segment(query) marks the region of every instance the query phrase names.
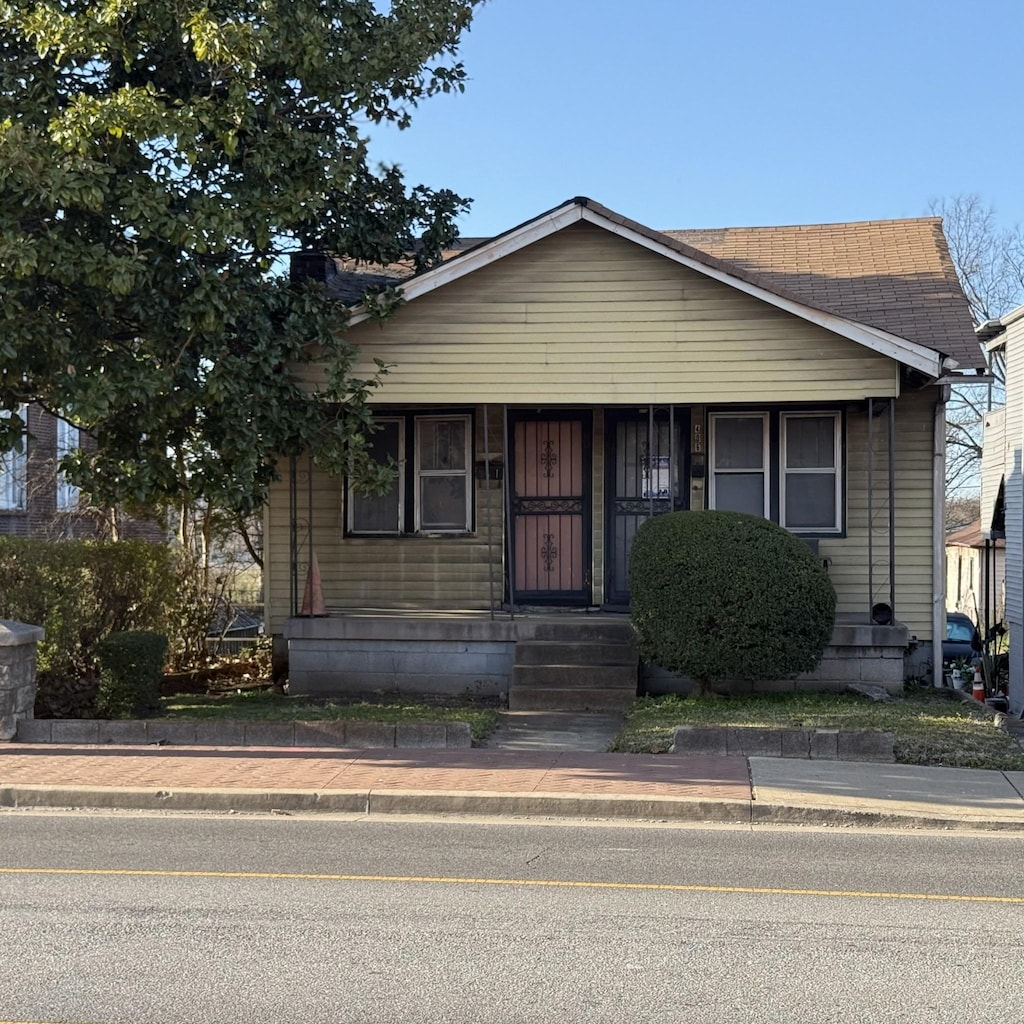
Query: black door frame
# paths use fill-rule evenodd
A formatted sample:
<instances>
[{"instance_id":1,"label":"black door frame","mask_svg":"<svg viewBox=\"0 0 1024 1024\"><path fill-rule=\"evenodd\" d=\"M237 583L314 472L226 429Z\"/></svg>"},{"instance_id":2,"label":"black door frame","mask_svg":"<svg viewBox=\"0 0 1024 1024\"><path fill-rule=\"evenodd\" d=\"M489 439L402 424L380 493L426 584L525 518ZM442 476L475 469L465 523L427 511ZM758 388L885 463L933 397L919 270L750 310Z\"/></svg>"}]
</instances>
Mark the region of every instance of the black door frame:
<instances>
[{"instance_id":1,"label":"black door frame","mask_svg":"<svg viewBox=\"0 0 1024 1024\"><path fill-rule=\"evenodd\" d=\"M616 434L618 425L623 422L651 424L650 408L605 408L604 508L604 607L621 611L629 607L628 580L623 587L616 586L616 568L614 564L616 507L620 501L628 501L638 506L633 514L650 516L652 508L655 514L689 508L689 445L691 410L690 406L666 405L654 405L654 419L668 419L673 422L675 437L670 453L675 468L675 492L670 499L620 498L615 492L618 453Z\"/></svg>"},{"instance_id":2,"label":"black door frame","mask_svg":"<svg viewBox=\"0 0 1024 1024\"><path fill-rule=\"evenodd\" d=\"M509 600L508 589L510 583L514 589L514 604L520 603L555 606L586 607L593 603L592 567L593 561L593 413L591 409L558 408L554 409L535 408L528 410L508 409L509 445L507 477L509 498L508 549L509 568L506 577L506 600ZM521 591L514 583L516 568L515 525L518 515L529 514L516 507L521 499L515 494L516 462L515 427L517 423L558 421L563 422L577 420L582 426L583 488L580 513L582 517L583 551L583 587L578 591Z\"/></svg>"}]
</instances>

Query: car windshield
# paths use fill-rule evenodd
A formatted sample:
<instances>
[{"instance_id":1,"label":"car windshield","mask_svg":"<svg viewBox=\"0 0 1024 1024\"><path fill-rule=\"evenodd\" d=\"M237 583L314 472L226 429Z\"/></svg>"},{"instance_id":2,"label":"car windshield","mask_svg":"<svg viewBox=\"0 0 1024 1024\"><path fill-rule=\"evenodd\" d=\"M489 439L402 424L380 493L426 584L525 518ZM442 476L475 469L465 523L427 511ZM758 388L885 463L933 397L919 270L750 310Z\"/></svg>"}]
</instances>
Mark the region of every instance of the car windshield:
<instances>
[{"instance_id":1,"label":"car windshield","mask_svg":"<svg viewBox=\"0 0 1024 1024\"><path fill-rule=\"evenodd\" d=\"M948 640L956 641L969 642L973 641L974 629L971 625L960 622L950 621L947 624L946 635Z\"/></svg>"}]
</instances>

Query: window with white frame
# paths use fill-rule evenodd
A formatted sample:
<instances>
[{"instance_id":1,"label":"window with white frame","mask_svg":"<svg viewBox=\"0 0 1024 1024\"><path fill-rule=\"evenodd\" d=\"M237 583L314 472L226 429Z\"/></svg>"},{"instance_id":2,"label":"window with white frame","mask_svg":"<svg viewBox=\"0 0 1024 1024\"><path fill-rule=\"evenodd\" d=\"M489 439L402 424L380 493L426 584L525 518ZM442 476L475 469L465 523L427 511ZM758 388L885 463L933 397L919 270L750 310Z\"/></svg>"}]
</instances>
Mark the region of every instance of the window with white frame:
<instances>
[{"instance_id":1,"label":"window with white frame","mask_svg":"<svg viewBox=\"0 0 1024 1024\"><path fill-rule=\"evenodd\" d=\"M23 436L21 450L12 450L0 453L0 510L14 511L26 509L26 483L27 465L26 440ZM23 422L27 422L27 405L21 405L16 412ZM0 411L0 417L11 419L13 415L9 412Z\"/></svg>"},{"instance_id":2,"label":"window with white frame","mask_svg":"<svg viewBox=\"0 0 1024 1024\"><path fill-rule=\"evenodd\" d=\"M767 414L745 414L711 414L710 419L711 453L710 508L742 512L769 517L769 426Z\"/></svg>"},{"instance_id":3,"label":"window with white frame","mask_svg":"<svg viewBox=\"0 0 1024 1024\"><path fill-rule=\"evenodd\" d=\"M381 496L362 496L350 487L348 505L348 529L351 534L460 533L472 529L472 431L470 415L426 415L401 417L375 417L379 428L368 441L373 460L385 465L390 458L398 465L398 472L388 492ZM414 455L410 472L405 452L411 444ZM411 494L411 510L406 490Z\"/></svg>"},{"instance_id":4,"label":"window with white frame","mask_svg":"<svg viewBox=\"0 0 1024 1024\"><path fill-rule=\"evenodd\" d=\"M362 495L350 488L348 508L348 526L350 531L356 533L395 534L402 532L405 498L404 464L405 456L404 446L405 424L403 419L381 418L375 420L379 429L369 437L367 445L371 459L382 465L392 461L398 465L399 471L384 495Z\"/></svg>"},{"instance_id":5,"label":"window with white frame","mask_svg":"<svg viewBox=\"0 0 1024 1024\"><path fill-rule=\"evenodd\" d=\"M471 433L468 415L455 417L417 417L415 421L416 445L416 461L415 470L417 494L415 521L417 532L464 532L470 528L470 475L471 459L469 448Z\"/></svg>"},{"instance_id":6,"label":"window with white frame","mask_svg":"<svg viewBox=\"0 0 1024 1024\"><path fill-rule=\"evenodd\" d=\"M56 460L59 467L61 460L67 455L72 454L80 448L80 429L62 418L57 420L56 443ZM58 468L56 502L57 511L70 511L77 508L80 493L79 488L68 481L62 471Z\"/></svg>"},{"instance_id":7,"label":"window with white frame","mask_svg":"<svg viewBox=\"0 0 1024 1024\"><path fill-rule=\"evenodd\" d=\"M841 434L839 413L802 412L780 414L780 523L791 531L819 533L837 532L841 531Z\"/></svg>"}]
</instances>

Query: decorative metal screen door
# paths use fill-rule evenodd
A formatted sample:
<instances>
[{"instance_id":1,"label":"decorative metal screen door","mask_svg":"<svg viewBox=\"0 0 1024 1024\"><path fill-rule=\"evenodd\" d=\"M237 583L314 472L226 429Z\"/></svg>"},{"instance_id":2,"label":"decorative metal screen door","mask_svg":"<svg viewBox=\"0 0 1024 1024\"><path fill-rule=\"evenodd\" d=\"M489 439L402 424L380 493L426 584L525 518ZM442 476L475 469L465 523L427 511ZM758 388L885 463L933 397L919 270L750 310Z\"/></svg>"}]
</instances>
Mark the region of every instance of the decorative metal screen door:
<instances>
[{"instance_id":1,"label":"decorative metal screen door","mask_svg":"<svg viewBox=\"0 0 1024 1024\"><path fill-rule=\"evenodd\" d=\"M513 435L514 485L512 496L514 575L515 600L544 603L590 603L589 541L589 473L586 423L581 419L554 420L519 420L515 422Z\"/></svg>"},{"instance_id":2,"label":"decorative metal screen door","mask_svg":"<svg viewBox=\"0 0 1024 1024\"><path fill-rule=\"evenodd\" d=\"M608 438L611 449L606 482L607 510L607 556L606 601L611 604L628 604L628 560L633 538L640 525L648 518L680 507L679 467L682 454L680 423L667 418L660 412L652 423L647 416L618 418L610 421Z\"/></svg>"}]
</instances>

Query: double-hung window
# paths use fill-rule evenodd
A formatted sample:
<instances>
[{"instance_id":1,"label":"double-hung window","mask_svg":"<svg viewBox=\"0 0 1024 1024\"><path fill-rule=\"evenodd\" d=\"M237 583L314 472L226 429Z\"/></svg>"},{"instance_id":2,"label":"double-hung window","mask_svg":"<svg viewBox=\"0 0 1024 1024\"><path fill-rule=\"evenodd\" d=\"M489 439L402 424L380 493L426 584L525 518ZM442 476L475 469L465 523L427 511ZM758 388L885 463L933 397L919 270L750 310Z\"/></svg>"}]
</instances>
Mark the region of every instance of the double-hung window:
<instances>
[{"instance_id":1,"label":"double-hung window","mask_svg":"<svg viewBox=\"0 0 1024 1024\"><path fill-rule=\"evenodd\" d=\"M714 509L743 512L765 517L769 517L769 424L767 414L712 414L710 418L712 463L710 505Z\"/></svg>"},{"instance_id":2,"label":"double-hung window","mask_svg":"<svg viewBox=\"0 0 1024 1024\"><path fill-rule=\"evenodd\" d=\"M0 510L17 511L26 509L26 489L27 457L24 436L20 450L0 451ZM27 422L27 405L21 405L17 412L23 422ZM12 419L11 414L0 411L0 415L5 419Z\"/></svg>"},{"instance_id":3,"label":"double-hung window","mask_svg":"<svg viewBox=\"0 0 1024 1024\"><path fill-rule=\"evenodd\" d=\"M415 417L417 498L415 513L415 525L418 532L464 532L470 528L470 502L471 492L469 476L471 460L468 448L471 434L468 417Z\"/></svg>"},{"instance_id":4,"label":"double-hung window","mask_svg":"<svg viewBox=\"0 0 1024 1024\"><path fill-rule=\"evenodd\" d=\"M842 418L840 412L824 411L712 413L709 418L710 448L709 508L744 512L775 520L792 532L800 534L837 534L843 531Z\"/></svg>"},{"instance_id":5,"label":"double-hung window","mask_svg":"<svg viewBox=\"0 0 1024 1024\"><path fill-rule=\"evenodd\" d=\"M404 460L405 420L381 417L374 419L379 429L368 438L369 453L372 460L381 464L387 464L390 459L398 465L398 472L386 494L363 496L350 489L348 508L348 526L351 533L396 534L402 532L405 499Z\"/></svg>"},{"instance_id":6,"label":"double-hung window","mask_svg":"<svg viewBox=\"0 0 1024 1024\"><path fill-rule=\"evenodd\" d=\"M58 466L56 502L57 511L71 511L78 507L79 496L79 488L69 482L59 468L61 460L67 455L72 454L80 448L80 429L62 418L57 420L56 443L56 458Z\"/></svg>"},{"instance_id":7,"label":"double-hung window","mask_svg":"<svg viewBox=\"0 0 1024 1024\"><path fill-rule=\"evenodd\" d=\"M781 441L780 490L780 523L794 532L837 533L841 528L841 441L839 413L783 413L780 418Z\"/></svg>"},{"instance_id":8,"label":"double-hung window","mask_svg":"<svg viewBox=\"0 0 1024 1024\"><path fill-rule=\"evenodd\" d=\"M384 464L390 459L398 466L397 474L387 493L381 496L363 496L350 488L348 502L348 529L351 534L462 533L472 529L472 428L470 415L435 415L381 416L374 418L379 428L369 439L370 454L374 461ZM406 453L412 449L411 465Z\"/></svg>"}]
</instances>

